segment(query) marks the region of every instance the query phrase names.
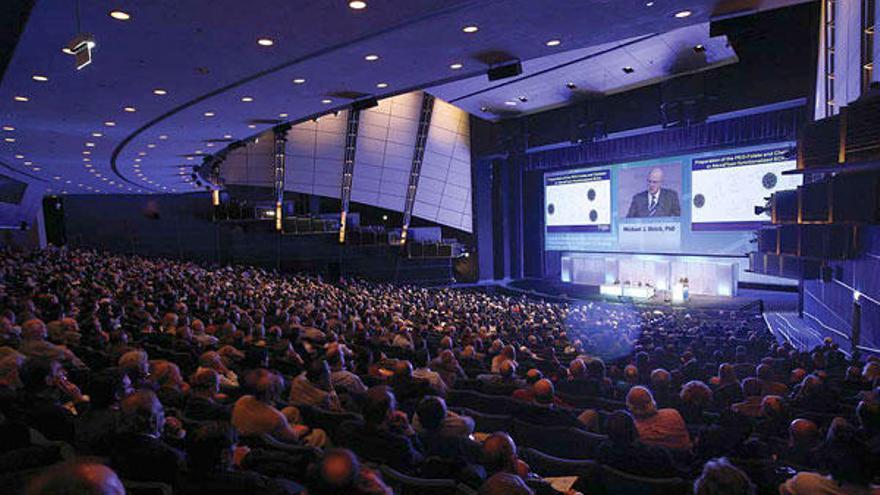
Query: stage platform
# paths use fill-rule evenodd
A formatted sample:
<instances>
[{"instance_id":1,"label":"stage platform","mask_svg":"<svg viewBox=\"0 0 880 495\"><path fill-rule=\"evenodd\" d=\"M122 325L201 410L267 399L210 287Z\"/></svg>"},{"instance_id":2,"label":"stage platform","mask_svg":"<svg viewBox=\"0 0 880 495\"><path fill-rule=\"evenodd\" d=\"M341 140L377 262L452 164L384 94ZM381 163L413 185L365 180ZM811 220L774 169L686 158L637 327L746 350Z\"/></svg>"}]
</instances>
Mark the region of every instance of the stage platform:
<instances>
[{"instance_id":1,"label":"stage platform","mask_svg":"<svg viewBox=\"0 0 880 495\"><path fill-rule=\"evenodd\" d=\"M643 300L604 296L599 293L599 286L566 283L558 281L538 279L522 279L497 284L502 288L516 292L552 299L571 301L593 301L624 302L629 304L667 306L702 309L736 310L759 307L763 302L763 311L797 312L797 293L783 290L767 290L740 288L736 297L692 295L686 302L671 304L669 291L659 291L652 298Z\"/></svg>"}]
</instances>

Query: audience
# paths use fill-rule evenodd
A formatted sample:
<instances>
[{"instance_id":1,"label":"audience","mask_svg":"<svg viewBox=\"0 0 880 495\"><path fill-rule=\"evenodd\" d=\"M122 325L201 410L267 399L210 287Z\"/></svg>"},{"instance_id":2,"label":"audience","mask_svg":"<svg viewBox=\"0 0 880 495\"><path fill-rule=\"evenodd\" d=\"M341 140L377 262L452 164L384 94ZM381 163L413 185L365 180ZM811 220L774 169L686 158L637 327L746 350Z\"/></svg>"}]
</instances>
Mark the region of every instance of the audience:
<instances>
[{"instance_id":1,"label":"audience","mask_svg":"<svg viewBox=\"0 0 880 495\"><path fill-rule=\"evenodd\" d=\"M382 463L412 476L453 478L486 493L557 493L518 458L516 443L496 426L517 420L537 428L564 426L596 433L595 461L637 476L684 478L698 494L774 492L786 493L870 493L877 478L880 358L846 355L830 341L808 350L775 341L758 312L690 310L593 302L567 304L477 290L427 289L343 279L332 282L249 267L204 267L193 263L52 248L35 253L0 253L0 423L12 449L27 445L28 435L66 442L80 455L103 455L117 472L86 462L49 468L31 487L31 493L65 493L63 486L83 486L78 493L123 493L119 480L163 482L182 494L255 492L298 493L391 494L380 474L360 462ZM307 451L311 468L302 470L291 458ZM480 401L468 403L462 389L476 390ZM774 476L763 476L753 463L765 462Z\"/></svg>"}]
</instances>

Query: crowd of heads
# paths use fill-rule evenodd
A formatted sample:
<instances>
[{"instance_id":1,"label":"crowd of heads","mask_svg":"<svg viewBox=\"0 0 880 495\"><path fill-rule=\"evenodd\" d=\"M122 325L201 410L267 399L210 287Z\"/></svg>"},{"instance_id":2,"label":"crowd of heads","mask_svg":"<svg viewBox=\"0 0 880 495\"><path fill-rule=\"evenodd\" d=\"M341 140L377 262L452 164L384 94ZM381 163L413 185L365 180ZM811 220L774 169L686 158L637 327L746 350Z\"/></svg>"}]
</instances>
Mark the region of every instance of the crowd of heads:
<instances>
[{"instance_id":1,"label":"crowd of heads","mask_svg":"<svg viewBox=\"0 0 880 495\"><path fill-rule=\"evenodd\" d=\"M690 480L696 494L815 493L823 482L866 489L877 475L880 432L880 359L845 353L829 340L815 349L799 349L773 338L759 313L735 311L691 310L594 302L562 303L486 290L432 289L348 279L326 281L316 276L282 274L254 267L212 267L186 262L56 248L30 253L6 251L0 254L0 427L13 438L3 453L38 447L18 433L30 430L74 447L77 458L48 468L31 485L32 493L58 493L66 478L89 487L80 493L124 493L122 481L163 481L182 493L258 489L275 493L391 493L376 466L381 465L415 476L452 477L485 493L554 493L539 471L520 458L513 431L480 431L472 413L446 402L463 389L513 400L517 418L547 427L573 427L602 437L595 462L633 475ZM571 492L595 480L581 479Z\"/></svg>"}]
</instances>

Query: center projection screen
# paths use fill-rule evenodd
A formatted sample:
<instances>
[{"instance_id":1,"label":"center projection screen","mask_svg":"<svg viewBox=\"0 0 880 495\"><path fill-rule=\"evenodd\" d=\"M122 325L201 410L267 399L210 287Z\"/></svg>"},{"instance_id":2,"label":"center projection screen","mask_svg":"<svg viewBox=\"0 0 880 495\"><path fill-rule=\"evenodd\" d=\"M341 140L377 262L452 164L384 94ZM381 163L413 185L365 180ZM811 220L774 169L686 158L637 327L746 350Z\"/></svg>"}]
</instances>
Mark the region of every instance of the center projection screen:
<instances>
[{"instance_id":1,"label":"center projection screen","mask_svg":"<svg viewBox=\"0 0 880 495\"><path fill-rule=\"evenodd\" d=\"M796 188L801 182L801 175L782 175L783 171L796 168L794 143L780 143L767 146L731 149L548 173L544 176L545 249L549 251L614 252L624 253L711 256L742 256L754 248L750 242L756 229L771 220L767 213L755 214L755 206L762 206L774 191Z\"/></svg>"}]
</instances>

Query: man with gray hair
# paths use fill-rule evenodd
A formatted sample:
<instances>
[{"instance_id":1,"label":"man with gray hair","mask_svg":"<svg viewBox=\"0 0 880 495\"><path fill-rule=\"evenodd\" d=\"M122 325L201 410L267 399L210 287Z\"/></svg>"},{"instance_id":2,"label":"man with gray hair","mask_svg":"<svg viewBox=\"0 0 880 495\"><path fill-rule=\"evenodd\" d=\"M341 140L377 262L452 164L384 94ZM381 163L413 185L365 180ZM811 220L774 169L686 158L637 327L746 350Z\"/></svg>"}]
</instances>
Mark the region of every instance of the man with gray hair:
<instances>
[{"instance_id":1,"label":"man with gray hair","mask_svg":"<svg viewBox=\"0 0 880 495\"><path fill-rule=\"evenodd\" d=\"M650 169L647 179L647 189L633 196L626 218L667 217L679 217L681 213L678 192L672 189L662 188L664 173L660 167Z\"/></svg>"}]
</instances>

